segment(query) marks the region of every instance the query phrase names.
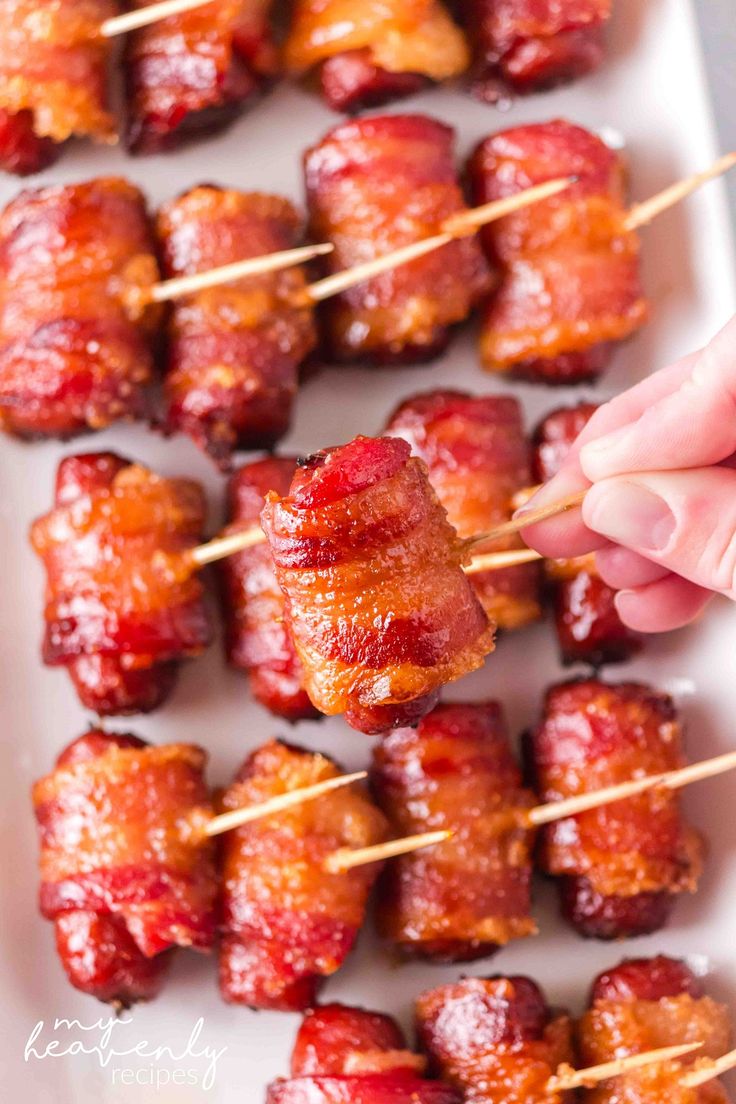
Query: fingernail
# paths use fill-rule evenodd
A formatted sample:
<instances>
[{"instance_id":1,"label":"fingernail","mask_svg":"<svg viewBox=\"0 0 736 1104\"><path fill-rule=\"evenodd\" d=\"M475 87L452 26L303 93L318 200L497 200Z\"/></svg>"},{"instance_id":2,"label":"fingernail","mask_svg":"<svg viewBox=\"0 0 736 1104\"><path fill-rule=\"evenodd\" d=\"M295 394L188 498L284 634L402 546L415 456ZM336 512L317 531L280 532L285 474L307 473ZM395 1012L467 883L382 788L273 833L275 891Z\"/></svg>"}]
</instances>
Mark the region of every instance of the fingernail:
<instances>
[{"instance_id":1,"label":"fingernail","mask_svg":"<svg viewBox=\"0 0 736 1104\"><path fill-rule=\"evenodd\" d=\"M563 470L555 476L532 495L525 503L515 510L513 517L517 518L537 508L566 498L584 489L587 485L586 481L581 477L580 473Z\"/></svg>"},{"instance_id":2,"label":"fingernail","mask_svg":"<svg viewBox=\"0 0 736 1104\"><path fill-rule=\"evenodd\" d=\"M596 479L602 477L598 467L608 458L608 454L615 451L624 445L632 429L631 425L626 425L586 444L580 449L580 462L583 472L590 478Z\"/></svg>"},{"instance_id":3,"label":"fingernail","mask_svg":"<svg viewBox=\"0 0 736 1104\"><path fill-rule=\"evenodd\" d=\"M646 551L661 552L668 546L675 529L676 519L667 502L646 486L618 479L600 483L593 487L586 499L583 510L584 522L592 529L613 541L631 548Z\"/></svg>"}]
</instances>

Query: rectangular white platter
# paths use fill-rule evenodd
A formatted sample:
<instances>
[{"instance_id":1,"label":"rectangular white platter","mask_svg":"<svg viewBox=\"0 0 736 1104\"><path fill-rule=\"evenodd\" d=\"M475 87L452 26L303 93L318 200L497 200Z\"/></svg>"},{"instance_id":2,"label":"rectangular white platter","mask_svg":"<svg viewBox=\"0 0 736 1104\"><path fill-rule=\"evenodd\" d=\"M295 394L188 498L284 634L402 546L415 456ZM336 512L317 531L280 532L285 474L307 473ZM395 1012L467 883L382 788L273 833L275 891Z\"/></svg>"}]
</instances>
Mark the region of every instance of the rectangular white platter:
<instances>
[{"instance_id":1,"label":"rectangular white platter","mask_svg":"<svg viewBox=\"0 0 736 1104\"><path fill-rule=\"evenodd\" d=\"M72 1104L210 1100L219 1104L257 1104L269 1080L285 1072L298 1017L228 1008L219 1001L214 960L181 952L169 984L156 1003L135 1009L113 1033L114 1049L165 1046L181 1052L199 1016L204 1024L196 1049L221 1048L213 1087L203 1088L206 1058L113 1058L105 1068L94 1053L24 1060L24 1046L35 1024L44 1023L37 1050L56 1037L61 1051L78 1039L89 1049L100 1043L100 1030L53 1028L56 1018L75 1019L89 1029L107 1010L68 987L55 954L51 927L37 913L36 841L28 794L32 780L50 769L54 755L89 723L64 676L39 664L43 575L27 544L28 525L48 507L58 458L76 449L114 448L168 474L188 474L203 480L211 497L213 526L219 521L223 480L186 440L163 441L142 427L120 426L77 445L0 443L0 698L4 734L0 748L0 849L2 853L0 987L5 1025L0 1035L0 1081L3 1099ZM484 135L513 124L564 115L591 128L614 128L627 142L633 197L644 198L672 180L708 164L718 151L690 0L616 0L609 61L597 75L568 89L516 102L506 114L476 103L459 91L437 89L393 109L428 112L456 126L461 157ZM685 797L688 814L707 834L712 848L700 891L679 904L667 931L623 945L583 942L559 923L552 891L539 884L535 904L542 934L509 947L493 960L464 967L465 973L528 973L542 983L553 1000L580 1009L594 973L625 955L662 952L690 956L701 969L711 969L711 992L736 1006L733 902L736 894L736 778L729 777L696 786ZM596 397L615 392L708 339L735 309L734 262L723 188L714 184L644 231L644 274L654 318L640 336L620 350ZM202 180L283 193L301 201L300 153L337 120L300 88L281 86L225 135L167 158L130 160L120 151L74 148L42 180L69 181L112 171L127 174L144 187L153 205ZM219 645L185 669L173 698L159 714L122 725L156 741L199 741L210 751L212 781L225 782L248 751L275 733L331 753L353 770L366 765L371 743L338 720L288 729L251 702L246 682L225 669ZM688 723L690 755L700 758L734 747L736 703L736 609L723 603L693 628L651 642L638 662L610 671L611 677L639 677L674 693ZM328 370L304 387L286 448L303 452L379 430L398 400L416 391L447 384L481 392L506 388L478 369L471 335L467 333L433 366L391 371ZM549 624L503 640L483 671L446 691L448 700L499 698L506 704L515 733L534 722L545 685L562 677ZM326 997L383 1009L410 1023L411 1000L422 989L456 978L459 967L396 966L366 933L346 968L326 986ZM514 385L530 425L547 409L591 390L565 393ZM131 1068L138 1084L113 1083L113 1069ZM0 180L0 202L16 194L17 181Z\"/></svg>"}]
</instances>

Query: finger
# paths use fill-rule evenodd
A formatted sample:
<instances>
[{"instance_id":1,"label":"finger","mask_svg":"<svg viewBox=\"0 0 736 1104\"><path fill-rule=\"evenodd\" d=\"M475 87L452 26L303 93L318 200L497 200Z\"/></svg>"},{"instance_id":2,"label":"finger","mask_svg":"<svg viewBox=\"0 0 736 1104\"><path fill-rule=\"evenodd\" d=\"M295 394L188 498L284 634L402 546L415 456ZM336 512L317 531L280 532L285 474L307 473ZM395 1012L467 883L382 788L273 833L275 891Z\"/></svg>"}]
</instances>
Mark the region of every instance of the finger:
<instances>
[{"instance_id":1,"label":"finger","mask_svg":"<svg viewBox=\"0 0 736 1104\"><path fill-rule=\"evenodd\" d=\"M647 473L641 475L619 476L601 481L590 489L583 505L583 515L587 526L611 541L625 546L698 585L736 598L736 472L727 468L708 468L684 471Z\"/></svg>"},{"instance_id":2,"label":"finger","mask_svg":"<svg viewBox=\"0 0 736 1104\"><path fill-rule=\"evenodd\" d=\"M736 450L736 318L734 318L696 358L691 374L673 391L645 408L637 419L584 444L580 453L580 466L591 482L625 472L666 470L712 466L731 456Z\"/></svg>"},{"instance_id":3,"label":"finger","mask_svg":"<svg viewBox=\"0 0 736 1104\"><path fill-rule=\"evenodd\" d=\"M650 405L679 387L683 379L689 377L699 354L690 355L649 377L637 385L603 405L593 415L573 445L560 472L533 496L517 516L526 510L558 501L585 489L590 482L583 473L578 458L579 451L586 442L608 433L637 418ZM579 556L595 550L602 546L585 526L581 514L575 511L547 521L542 525L524 530L524 537L530 545L545 556L560 558Z\"/></svg>"},{"instance_id":4,"label":"finger","mask_svg":"<svg viewBox=\"0 0 736 1104\"><path fill-rule=\"evenodd\" d=\"M606 584L616 590L626 590L645 586L664 578L671 573L668 569L643 557L638 553L618 545L608 544L596 553L596 567L600 576Z\"/></svg>"},{"instance_id":5,"label":"finger","mask_svg":"<svg viewBox=\"0 0 736 1104\"><path fill-rule=\"evenodd\" d=\"M684 626L697 619L713 597L713 593L670 573L666 578L643 587L619 592L615 598L616 607L622 621L631 629L645 633L657 633L670 631Z\"/></svg>"}]
</instances>

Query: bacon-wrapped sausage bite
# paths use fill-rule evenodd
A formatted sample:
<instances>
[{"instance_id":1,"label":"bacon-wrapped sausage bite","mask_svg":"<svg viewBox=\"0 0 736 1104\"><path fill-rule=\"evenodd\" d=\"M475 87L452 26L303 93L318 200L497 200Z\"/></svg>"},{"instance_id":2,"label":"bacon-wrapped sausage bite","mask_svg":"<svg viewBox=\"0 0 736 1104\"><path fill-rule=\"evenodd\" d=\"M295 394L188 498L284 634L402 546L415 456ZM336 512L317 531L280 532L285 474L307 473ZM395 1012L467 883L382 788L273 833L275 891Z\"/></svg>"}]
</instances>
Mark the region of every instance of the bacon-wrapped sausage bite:
<instances>
[{"instance_id":1,"label":"bacon-wrapped sausage bite","mask_svg":"<svg viewBox=\"0 0 736 1104\"><path fill-rule=\"evenodd\" d=\"M159 21L129 34L125 62L128 110L127 145L134 154L169 151L187 140L210 134L227 126L238 117L246 104L262 91L276 72L276 54L270 30L271 0L218 0L217 4L206 5ZM130 7L146 7L151 0L131 0Z\"/></svg>"},{"instance_id":2,"label":"bacon-wrapped sausage bite","mask_svg":"<svg viewBox=\"0 0 736 1104\"><path fill-rule=\"evenodd\" d=\"M423 1078L425 1060L407 1049L406 1039L397 1023L387 1015L337 1004L328 1004L308 1011L298 1032L292 1055L290 1078L277 1080L268 1088L267 1104L405 1104L459 1104L459 1097L451 1087Z\"/></svg>"},{"instance_id":3,"label":"bacon-wrapped sausage bite","mask_svg":"<svg viewBox=\"0 0 736 1104\"><path fill-rule=\"evenodd\" d=\"M415 454L427 464L431 483L460 537L469 537L488 530L512 516L514 495L530 484L529 446L523 431L521 408L514 398L502 396L473 396L459 391L439 390L406 400L394 413L388 423L387 432L407 440ZM474 573L471 578L474 589L489 618L501 629L517 629L540 617L538 564L529 564L498 570ZM498 542L498 549L522 547L520 540L512 537L504 543Z\"/></svg>"},{"instance_id":4,"label":"bacon-wrapped sausage bite","mask_svg":"<svg viewBox=\"0 0 736 1104\"><path fill-rule=\"evenodd\" d=\"M55 923L58 951L69 980L77 988L102 1000L124 1005L156 996L163 982L171 947L210 949L215 933L216 872L212 845L198 839L196 844L185 834L186 818L207 813L209 806L204 774L206 755L198 746L179 744L154 747L133 736L92 731L71 743L58 757L54 771L33 786L33 802L40 835L40 912Z\"/></svg>"},{"instance_id":5,"label":"bacon-wrapped sausage bite","mask_svg":"<svg viewBox=\"0 0 736 1104\"><path fill-rule=\"evenodd\" d=\"M223 600L226 628L226 654L230 665L248 673L254 697L273 713L291 721L320 717L303 686L304 675L285 616L285 599L276 578L271 552L267 544L259 544L222 560ZM228 487L228 517L233 529L249 528L258 525L268 492L273 491L282 496L287 496L297 465L296 457L273 457L245 465L231 477Z\"/></svg>"},{"instance_id":6,"label":"bacon-wrapped sausage bite","mask_svg":"<svg viewBox=\"0 0 736 1104\"><path fill-rule=\"evenodd\" d=\"M596 69L604 59L604 31L611 14L612 0L461 0L473 49L473 91L482 101L495 102L508 97L510 93L521 94L537 91L574 80Z\"/></svg>"},{"instance_id":7,"label":"bacon-wrapped sausage bite","mask_svg":"<svg viewBox=\"0 0 736 1104\"><path fill-rule=\"evenodd\" d=\"M681 1083L683 1066L702 1058L716 1058L728 1051L731 1034L730 1016L727 1007L704 995L702 984L685 963L663 956L628 960L598 976L593 986L589 1010L582 1017L578 1026L579 1047L583 1065L587 1066L665 1046L700 1042L702 1046L692 1054L674 1061L653 1064L601 1083L585 1091L586 1104L650 1104L666 1099L674 1104L727 1104L729 1098L721 1082L715 1079L693 1089Z\"/></svg>"},{"instance_id":8,"label":"bacon-wrapped sausage bite","mask_svg":"<svg viewBox=\"0 0 736 1104\"><path fill-rule=\"evenodd\" d=\"M406 955L440 961L469 961L493 954L501 944L536 931L530 915L531 831L514 823L514 813L533 806L533 794L521 788L520 770L511 752L503 713L497 702L472 705L440 704L416 729L399 729L385 736L374 752L372 787L397 836L447 829L453 834L445 843L392 860L383 877L379 909L379 930Z\"/></svg>"},{"instance_id":9,"label":"bacon-wrapped sausage bite","mask_svg":"<svg viewBox=\"0 0 736 1104\"><path fill-rule=\"evenodd\" d=\"M382 104L420 90L431 81L442 81L458 76L468 67L469 55L463 33L450 17L442 0L296 0L293 6L292 25L284 50L287 69L298 74L318 67L321 90L326 103L335 110L348 112Z\"/></svg>"},{"instance_id":10,"label":"bacon-wrapped sausage bite","mask_svg":"<svg viewBox=\"0 0 736 1104\"><path fill-rule=\"evenodd\" d=\"M547 1083L560 1064L572 1062L571 1024L567 1015L550 1008L538 986L528 978L495 976L490 978L469 978L425 992L416 1001L416 1021L421 1048L429 1055L431 1070L458 1088L466 1101L476 1104L560 1104L566 1095L547 1091Z\"/></svg>"},{"instance_id":11,"label":"bacon-wrapped sausage bite","mask_svg":"<svg viewBox=\"0 0 736 1104\"><path fill-rule=\"evenodd\" d=\"M31 526L31 542L47 571L43 660L47 665L67 667L83 705L101 715L145 712L157 707L171 692L180 660L203 652L210 640L210 628L197 575L177 570L180 554L201 539L205 506L200 486L190 480L161 478L143 467L106 452L66 457L58 467L54 508Z\"/></svg>"},{"instance_id":12,"label":"bacon-wrapped sausage bite","mask_svg":"<svg viewBox=\"0 0 736 1104\"><path fill-rule=\"evenodd\" d=\"M0 6L0 169L25 175L39 171L55 160L58 145L72 137L88 137L104 142L115 140L115 125L107 106L107 73L112 44L98 34L100 25L118 12L115 0L60 0L40 6L36 0L4 0Z\"/></svg>"},{"instance_id":13,"label":"bacon-wrapped sausage bite","mask_svg":"<svg viewBox=\"0 0 736 1104\"><path fill-rule=\"evenodd\" d=\"M569 560L546 561L545 568L554 599L555 623L563 664L586 662L597 668L603 664L626 661L640 651L643 637L623 624L615 606L615 591L602 580L596 569L594 555ZM554 410L541 421L534 433L533 469L536 482L547 482L560 470L572 445L598 407L594 403L581 403L574 407L564 407Z\"/></svg>"},{"instance_id":14,"label":"bacon-wrapped sausage bite","mask_svg":"<svg viewBox=\"0 0 736 1104\"><path fill-rule=\"evenodd\" d=\"M376 863L333 875L324 868L325 858L340 847L366 847L385 840L388 827L381 813L360 790L352 787L323 794L319 799L235 829L224 840L223 897L223 935L220 954L220 990L225 1001L262 1009L301 1010L312 1005L324 981L341 967L353 946L364 919L368 894L379 872ZM224 796L223 807L229 809L261 802L283 793L337 776L340 772L332 759L273 740L249 756Z\"/></svg>"},{"instance_id":15,"label":"bacon-wrapped sausage bite","mask_svg":"<svg viewBox=\"0 0 736 1104\"><path fill-rule=\"evenodd\" d=\"M297 470L288 496L269 495L261 520L271 547L277 578L287 598L286 614L305 673L305 686L313 703L326 715L344 713L350 725L369 734L417 721L435 705L440 686L478 668L493 647L493 631L461 567L467 554L432 490L422 461L410 457L409 445L400 439L359 437L347 445L313 454Z\"/></svg>"},{"instance_id":16,"label":"bacon-wrapped sausage bite","mask_svg":"<svg viewBox=\"0 0 736 1104\"><path fill-rule=\"evenodd\" d=\"M305 155L306 186L313 240L332 242L336 247L324 264L329 272L339 271L388 253L438 232L442 221L466 208L453 160L453 130L424 115L397 115L366 118L339 125ZM475 236L463 238L354 287L325 303L324 321L328 346L334 358L384 364L425 360L439 354L449 341L451 326L464 320L490 286L490 276Z\"/></svg>"},{"instance_id":17,"label":"bacon-wrapped sausage bite","mask_svg":"<svg viewBox=\"0 0 736 1104\"><path fill-rule=\"evenodd\" d=\"M289 429L300 365L316 345L316 329L311 309L291 306L292 297L306 286L304 269L293 267L195 293L175 303L168 328L168 370L166 380L169 429L183 431L225 467L234 449L271 448ZM244 259L291 248L299 239L300 218L291 202L280 197L200 185L162 208L157 221L166 276L178 276L201 272Z\"/></svg>"},{"instance_id":18,"label":"bacon-wrapped sausage bite","mask_svg":"<svg viewBox=\"0 0 736 1104\"><path fill-rule=\"evenodd\" d=\"M559 879L562 914L583 936L607 939L646 934L664 926L678 893L695 890L702 867L702 840L698 833L683 821L676 791L654 790L547 825L541 832L540 869ZM556 801L646 775L677 769L684 764L680 726L671 697L636 683L608 685L596 679L560 683L547 692L542 720L529 739L530 764L541 801Z\"/></svg>"},{"instance_id":19,"label":"bacon-wrapped sausage bite","mask_svg":"<svg viewBox=\"0 0 736 1104\"><path fill-rule=\"evenodd\" d=\"M497 134L482 142L471 159L469 169L475 200L480 203L496 200L551 179L574 175L579 181L557 195L488 225L482 233L489 259L496 265L502 279L483 312L480 356L486 369L545 384L568 384L597 378L608 364L614 344L633 334L647 318L648 310L640 285L638 237L625 228L624 175L620 156L595 135L562 119L547 123L521 126Z\"/></svg>"},{"instance_id":20,"label":"bacon-wrapped sausage bite","mask_svg":"<svg viewBox=\"0 0 736 1104\"><path fill-rule=\"evenodd\" d=\"M66 436L104 427L116 420L143 414L145 386L150 382L153 366L149 343L159 318L159 310L137 308L132 293L157 281L158 271L143 196L139 189L119 178L102 178L85 183L24 191L0 213L0 428L22 436Z\"/></svg>"}]
</instances>

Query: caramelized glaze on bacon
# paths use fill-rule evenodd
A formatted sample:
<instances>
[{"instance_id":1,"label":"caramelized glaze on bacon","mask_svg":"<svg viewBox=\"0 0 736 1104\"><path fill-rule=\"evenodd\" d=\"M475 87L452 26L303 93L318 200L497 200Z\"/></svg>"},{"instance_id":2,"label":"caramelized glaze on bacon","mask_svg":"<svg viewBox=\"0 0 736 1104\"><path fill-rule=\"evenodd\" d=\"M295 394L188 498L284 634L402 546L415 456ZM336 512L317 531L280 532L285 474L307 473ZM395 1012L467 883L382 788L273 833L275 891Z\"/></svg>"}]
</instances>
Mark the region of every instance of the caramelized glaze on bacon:
<instances>
[{"instance_id":1,"label":"caramelized glaze on bacon","mask_svg":"<svg viewBox=\"0 0 736 1104\"><path fill-rule=\"evenodd\" d=\"M612 0L462 0L473 51L473 93L488 103L507 99L510 93L523 94L537 91L574 80L598 68L605 55L604 31L611 14Z\"/></svg>"},{"instance_id":2,"label":"caramelized glaze on bacon","mask_svg":"<svg viewBox=\"0 0 736 1104\"><path fill-rule=\"evenodd\" d=\"M419 1041L430 1060L430 1069L463 1092L463 1100L477 1104L561 1104L569 1094L552 1093L547 1090L547 1082L561 1063L573 1063L570 1020L566 1014L551 1010L536 984L528 978L495 976L490 978L469 978L422 993L416 1003L416 1018Z\"/></svg>"},{"instance_id":3,"label":"caramelized glaze on bacon","mask_svg":"<svg viewBox=\"0 0 736 1104\"><path fill-rule=\"evenodd\" d=\"M514 823L514 813L533 806L533 794L521 788L521 774L512 754L501 708L496 702L473 705L443 704L422 720L417 729L399 729L385 736L374 752L372 787L397 837L448 828L453 834L445 843L392 860L381 882L379 929L404 955L441 961L469 961L493 954L501 945L537 930L530 916L531 853L532 833Z\"/></svg>"},{"instance_id":4,"label":"caramelized glaze on bacon","mask_svg":"<svg viewBox=\"0 0 736 1104\"><path fill-rule=\"evenodd\" d=\"M559 878L563 916L583 935L606 939L645 934L664 926L677 894L696 889L701 869L703 845L699 834L683 821L676 791L654 790L547 825L541 832L540 866L546 873ZM680 728L671 698L634 682L609 686L595 678L559 684L547 692L542 720L530 739L530 761L541 801L556 801L647 775L676 769L684 765Z\"/></svg>"},{"instance_id":5,"label":"caramelized glaze on bacon","mask_svg":"<svg viewBox=\"0 0 736 1104\"><path fill-rule=\"evenodd\" d=\"M460 1098L450 1087L426 1080L422 1075L425 1063L421 1057L408 1050L402 1030L390 1016L337 1004L329 1004L308 1011L298 1032L292 1055L290 1079L278 1079L269 1087L266 1104L406 1104L458 1104Z\"/></svg>"},{"instance_id":6,"label":"caramelized glaze on bacon","mask_svg":"<svg viewBox=\"0 0 736 1104\"><path fill-rule=\"evenodd\" d=\"M41 913L56 924L57 948L72 985L103 1000L124 1004L155 996L163 981L170 948L180 945L209 950L215 935L214 905L217 892L213 845L185 838L182 828L188 815L208 813L208 795L204 777L205 755L200 748L179 743L155 748L134 737L93 731L70 744L59 756L54 771L33 786L33 802L40 835Z\"/></svg>"},{"instance_id":7,"label":"caramelized glaze on bacon","mask_svg":"<svg viewBox=\"0 0 736 1104\"><path fill-rule=\"evenodd\" d=\"M235 448L272 447L289 429L300 365L314 349L317 339L312 310L290 306L291 298L305 288L304 268L294 267L249 278L237 283L204 290L175 302L169 324L167 390L169 428L187 433L216 460L226 467ZM300 219L291 202L280 197L200 185L162 208L157 220L166 276L172 277L207 271L233 262L291 248L298 243Z\"/></svg>"},{"instance_id":8,"label":"caramelized glaze on bacon","mask_svg":"<svg viewBox=\"0 0 736 1104\"><path fill-rule=\"evenodd\" d=\"M726 1007L703 994L701 982L684 963L662 956L653 958L628 960L599 976L594 983L590 1008L582 1017L579 1026L579 1045L582 1065L587 1066L665 1046L699 1042L703 1045L696 1051L677 1060L651 1065L605 1082L585 1091L585 1104L642 1104L656 1100L671 1101L675 1104L727 1104L729 1098L721 1081L714 1079L693 1090L681 1083L682 1069L700 1059L717 1058L729 1049L731 1034L730 1015Z\"/></svg>"},{"instance_id":9,"label":"caramelized glaze on bacon","mask_svg":"<svg viewBox=\"0 0 736 1104\"><path fill-rule=\"evenodd\" d=\"M324 264L327 271L336 272L389 253L440 231L443 220L466 209L453 160L453 130L423 115L397 115L366 118L339 125L305 155L306 185L313 240L332 242L336 247ZM426 360L438 354L447 344L452 326L464 320L490 286L490 278L476 237L465 237L357 286L325 302L324 312L326 338L331 354L339 360L358 360L382 364Z\"/></svg>"},{"instance_id":10,"label":"caramelized glaze on bacon","mask_svg":"<svg viewBox=\"0 0 736 1104\"><path fill-rule=\"evenodd\" d=\"M101 714L144 712L159 705L172 687L176 662L200 653L209 642L210 630L204 605L202 585L196 575L180 569L179 556L201 538L205 505L200 487L192 481L162 478L109 452L67 457L58 467L54 509L33 524L30 539L47 572L43 657L45 664L67 666L83 704Z\"/></svg>"},{"instance_id":11,"label":"caramelized glaze on bacon","mask_svg":"<svg viewBox=\"0 0 736 1104\"><path fill-rule=\"evenodd\" d=\"M586 662L595 667L610 663L626 661L639 652L643 643L641 635L623 624L615 606L615 591L600 578L595 566L595 559L593 555L570 560L546 562L546 569L554 599L555 623L563 664ZM560 470L572 445L598 407L590 403L581 403L576 406L558 408L546 416L536 428L533 438L534 449L533 456L534 477L539 482L547 482Z\"/></svg>"},{"instance_id":12,"label":"caramelized glaze on bacon","mask_svg":"<svg viewBox=\"0 0 736 1104\"><path fill-rule=\"evenodd\" d=\"M23 191L0 215L0 428L24 436L66 436L106 426L117 419L142 415L145 389L154 371L149 342L159 319L159 309L135 307L133 293L156 282L158 272L143 196L139 189L119 178L101 178L84 183Z\"/></svg>"},{"instance_id":13,"label":"caramelized glaze on bacon","mask_svg":"<svg viewBox=\"0 0 736 1104\"><path fill-rule=\"evenodd\" d=\"M488 225L482 233L489 257L500 271L500 285L483 312L480 356L486 369L537 382L563 384L596 379L607 365L613 345L631 335L646 321L648 310L640 284L637 233L625 229L624 178L621 158L596 135L560 119L548 123L516 127L487 138L476 150L468 165L476 203L493 201L548 180L575 174L578 182L557 195Z\"/></svg>"},{"instance_id":14,"label":"caramelized glaze on bacon","mask_svg":"<svg viewBox=\"0 0 736 1104\"><path fill-rule=\"evenodd\" d=\"M320 717L303 687L303 672L285 616L285 598L278 584L269 547L266 543L256 545L222 561L223 599L226 628L226 655L231 665L248 673L254 697L273 713L291 721ZM296 468L296 457L273 457L245 465L231 477L228 487L228 516L231 530L257 526L269 490L286 497Z\"/></svg>"},{"instance_id":15,"label":"caramelized glaze on bacon","mask_svg":"<svg viewBox=\"0 0 736 1104\"><path fill-rule=\"evenodd\" d=\"M0 6L0 168L23 174L39 171L55 159L55 146L72 137L89 137L102 142L115 141L115 125L107 105L107 79L112 47L110 41L98 35L100 24L117 13L116 0L59 0L39 6L37 0L4 0Z\"/></svg>"},{"instance_id":16,"label":"caramelized glaze on bacon","mask_svg":"<svg viewBox=\"0 0 736 1104\"><path fill-rule=\"evenodd\" d=\"M276 53L270 30L271 0L218 0L217 4L207 5L159 21L129 34L126 52L127 99L128 103L127 144L133 153L161 152L175 148L186 141L217 132L235 120L248 102L261 93L277 72ZM151 0L132 0L130 7L146 7Z\"/></svg>"},{"instance_id":17,"label":"caramelized glaze on bacon","mask_svg":"<svg viewBox=\"0 0 736 1104\"><path fill-rule=\"evenodd\" d=\"M262 1009L301 1010L312 1005L325 979L339 969L352 948L364 919L368 894L379 871L376 864L359 867L345 873L331 874L323 867L326 857L341 847L365 847L386 839L386 823L381 813L358 788L338 789L319 798L229 832L224 841L223 898L223 935L220 954L220 990L225 1001ZM273 740L250 755L222 799L225 810L251 804L339 775L338 766L326 757Z\"/></svg>"},{"instance_id":18,"label":"caramelized glaze on bacon","mask_svg":"<svg viewBox=\"0 0 736 1104\"><path fill-rule=\"evenodd\" d=\"M529 447L524 435L520 405L514 398L503 396L474 396L458 391L438 390L411 398L402 403L389 420L386 432L407 439L414 454L427 464L431 483L459 536L465 538L488 530L512 516L514 494L530 485ZM489 618L501 629L516 629L540 617L538 564L529 564L506 569L473 573L471 577L474 589ZM524 547L520 539L512 537L495 545L495 549Z\"/></svg>"},{"instance_id":19,"label":"caramelized glaze on bacon","mask_svg":"<svg viewBox=\"0 0 736 1104\"><path fill-rule=\"evenodd\" d=\"M493 646L493 631L461 568L466 554L431 488L423 462L411 457L408 444L396 438L357 438L349 444L312 455L299 467L288 496L269 495L261 520L271 547L277 578L287 598L287 616L305 672L305 686L313 703L326 715L344 713L350 725L368 733L415 721L434 705L439 687L479 667Z\"/></svg>"},{"instance_id":20,"label":"caramelized glaze on bacon","mask_svg":"<svg viewBox=\"0 0 736 1104\"><path fill-rule=\"evenodd\" d=\"M450 17L441 0L296 0L293 6L292 23L285 47L285 63L288 70L298 74L318 67L322 94L328 105L338 111L351 111L378 105L420 90L429 81L442 81L458 76L468 67L469 55L463 33Z\"/></svg>"}]
</instances>

